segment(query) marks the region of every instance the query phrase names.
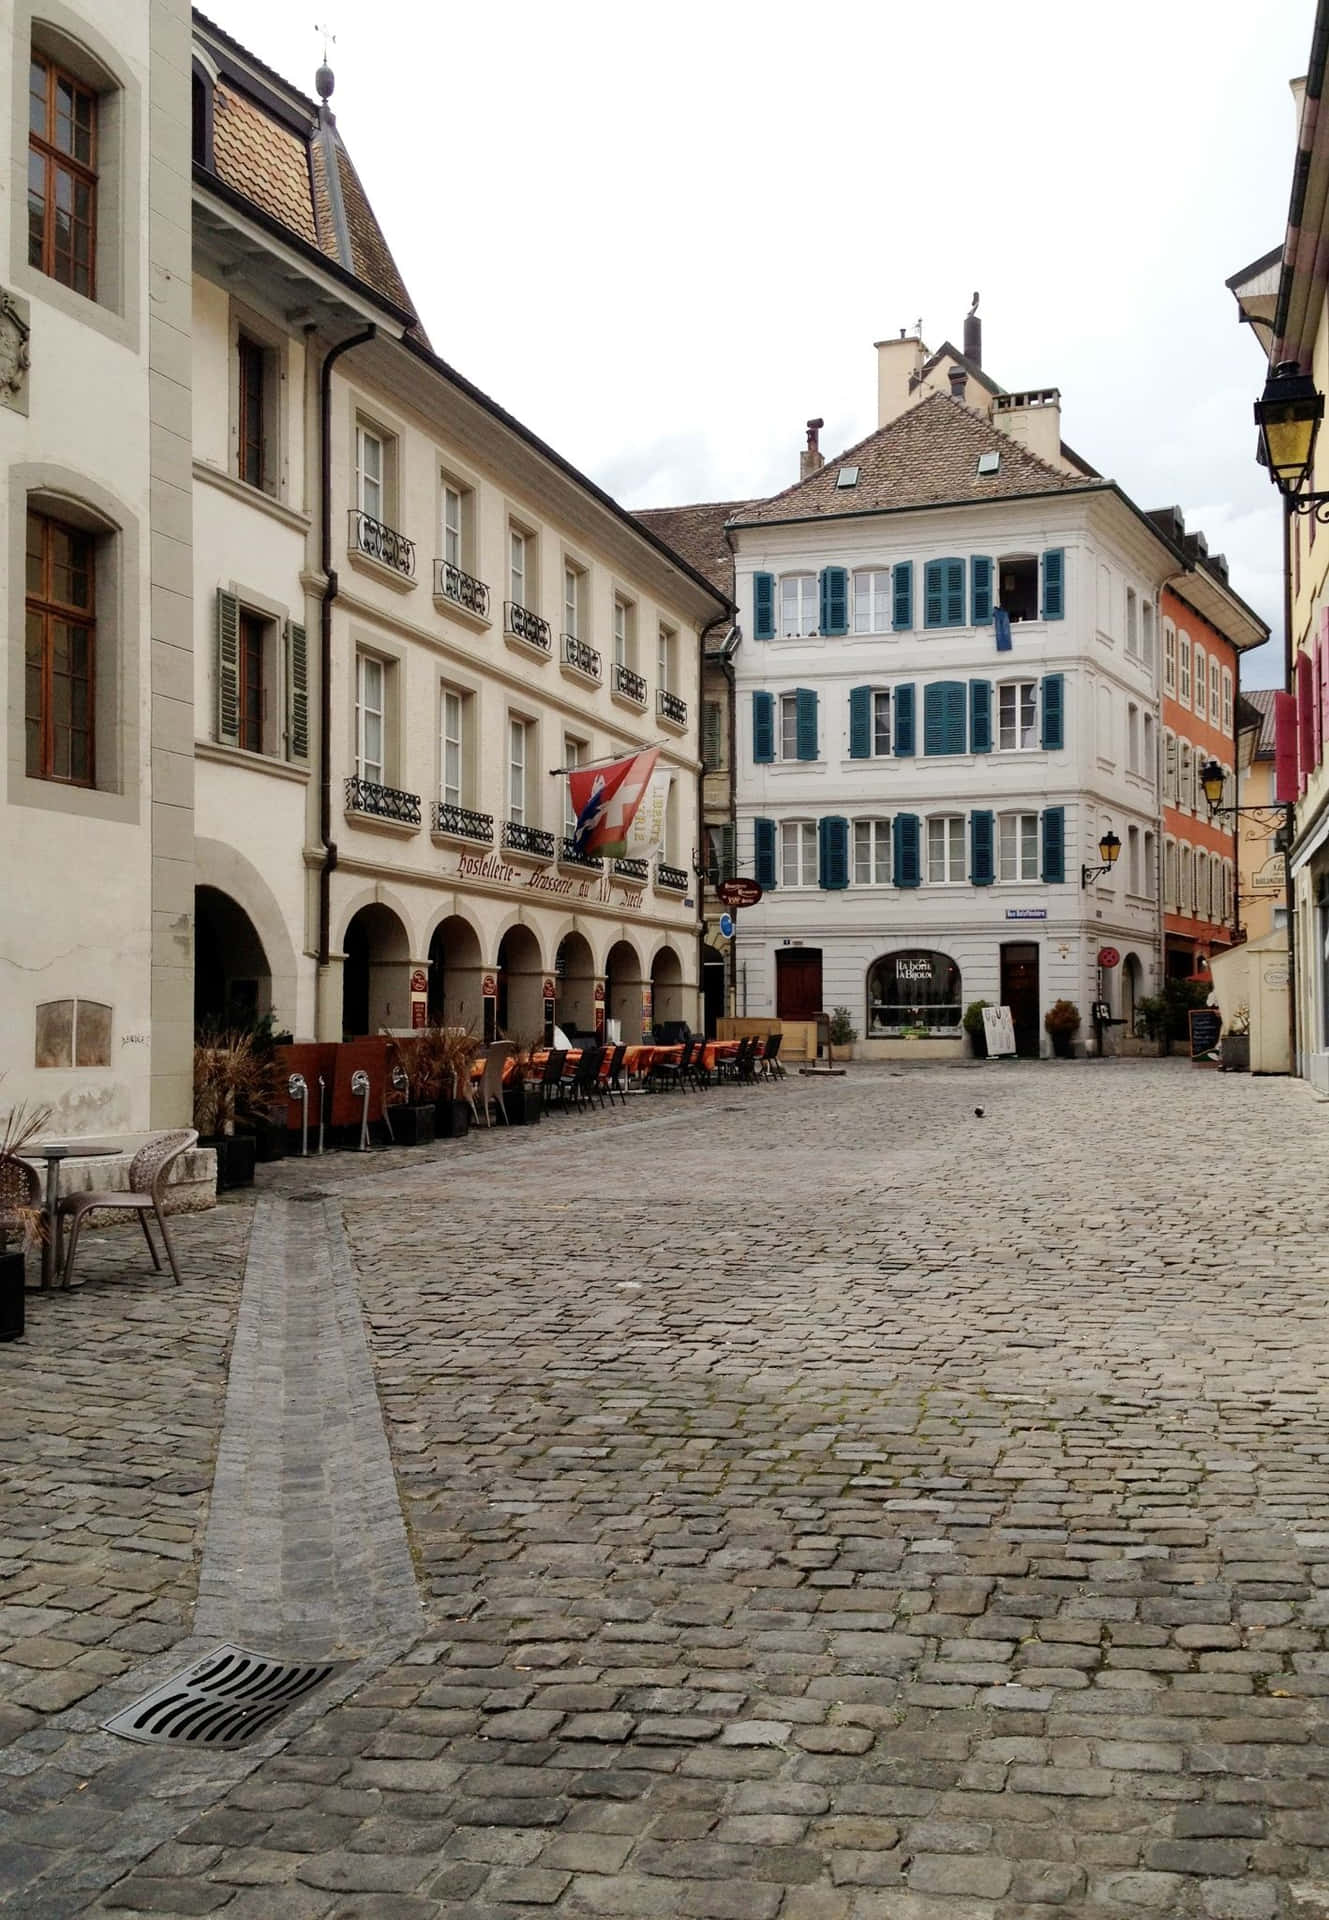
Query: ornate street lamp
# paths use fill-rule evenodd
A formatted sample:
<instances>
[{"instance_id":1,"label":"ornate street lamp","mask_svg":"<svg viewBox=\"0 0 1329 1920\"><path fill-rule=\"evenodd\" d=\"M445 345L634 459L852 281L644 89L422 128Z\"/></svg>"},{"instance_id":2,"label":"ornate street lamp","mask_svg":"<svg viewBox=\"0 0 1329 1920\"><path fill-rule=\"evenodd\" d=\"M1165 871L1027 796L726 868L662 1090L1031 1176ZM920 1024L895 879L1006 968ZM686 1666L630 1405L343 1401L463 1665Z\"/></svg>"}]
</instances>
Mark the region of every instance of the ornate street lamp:
<instances>
[{"instance_id":1,"label":"ornate street lamp","mask_svg":"<svg viewBox=\"0 0 1329 1920\"><path fill-rule=\"evenodd\" d=\"M1275 802L1252 805L1222 804L1226 783L1222 767L1215 759L1211 758L1200 767L1198 778L1207 803L1210 820L1248 815L1258 816L1267 827L1277 829L1276 847L1281 851L1284 844L1291 846L1291 803Z\"/></svg>"},{"instance_id":2,"label":"ornate street lamp","mask_svg":"<svg viewBox=\"0 0 1329 1920\"><path fill-rule=\"evenodd\" d=\"M1119 856L1122 842L1109 827L1100 838L1098 845L1101 864L1097 866L1082 865L1082 891L1094 880L1110 872Z\"/></svg>"},{"instance_id":3,"label":"ornate street lamp","mask_svg":"<svg viewBox=\"0 0 1329 1920\"><path fill-rule=\"evenodd\" d=\"M1253 407L1260 438L1260 458L1293 511L1310 512L1329 500L1329 495L1302 492L1313 470L1315 446L1325 404L1310 375L1302 373L1296 362L1281 362L1269 376L1263 394Z\"/></svg>"}]
</instances>

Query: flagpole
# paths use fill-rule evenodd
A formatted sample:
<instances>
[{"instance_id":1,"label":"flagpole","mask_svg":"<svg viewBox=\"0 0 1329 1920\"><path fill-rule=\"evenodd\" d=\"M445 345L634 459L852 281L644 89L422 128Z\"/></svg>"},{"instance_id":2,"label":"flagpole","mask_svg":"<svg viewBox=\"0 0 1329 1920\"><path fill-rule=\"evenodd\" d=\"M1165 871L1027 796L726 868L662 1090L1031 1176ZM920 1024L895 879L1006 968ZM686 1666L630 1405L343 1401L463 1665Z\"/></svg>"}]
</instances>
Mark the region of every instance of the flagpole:
<instances>
[{"instance_id":1,"label":"flagpole","mask_svg":"<svg viewBox=\"0 0 1329 1920\"><path fill-rule=\"evenodd\" d=\"M593 770L600 767L619 764L649 749L643 747L633 747L624 752L619 752L596 759L548 770L550 776L558 776L580 771Z\"/></svg>"}]
</instances>

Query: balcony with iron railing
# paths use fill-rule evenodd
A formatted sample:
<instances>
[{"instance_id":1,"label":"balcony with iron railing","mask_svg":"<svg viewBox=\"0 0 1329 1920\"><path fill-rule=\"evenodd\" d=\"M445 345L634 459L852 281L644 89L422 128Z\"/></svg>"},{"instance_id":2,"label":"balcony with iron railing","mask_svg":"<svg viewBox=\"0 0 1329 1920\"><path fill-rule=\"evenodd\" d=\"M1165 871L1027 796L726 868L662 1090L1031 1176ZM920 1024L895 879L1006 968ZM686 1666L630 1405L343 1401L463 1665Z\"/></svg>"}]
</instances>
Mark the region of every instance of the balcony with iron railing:
<instances>
[{"instance_id":1,"label":"balcony with iron railing","mask_svg":"<svg viewBox=\"0 0 1329 1920\"><path fill-rule=\"evenodd\" d=\"M492 845L494 838L494 817L453 803L435 802L433 808L433 830L435 834Z\"/></svg>"},{"instance_id":2,"label":"balcony with iron railing","mask_svg":"<svg viewBox=\"0 0 1329 1920\"><path fill-rule=\"evenodd\" d=\"M421 800L419 795L392 788L360 777L347 777L345 784L345 808L347 813L364 816L393 825L415 828L422 824Z\"/></svg>"},{"instance_id":3,"label":"balcony with iron railing","mask_svg":"<svg viewBox=\"0 0 1329 1920\"><path fill-rule=\"evenodd\" d=\"M434 599L457 607L481 620L487 620L489 615L489 587L447 560L437 558L434 563Z\"/></svg>"},{"instance_id":4,"label":"balcony with iron railing","mask_svg":"<svg viewBox=\"0 0 1329 1920\"><path fill-rule=\"evenodd\" d=\"M599 683L602 676L602 661L600 651L573 635L564 632L561 636L561 664L587 680Z\"/></svg>"},{"instance_id":5,"label":"balcony with iron railing","mask_svg":"<svg viewBox=\"0 0 1329 1920\"><path fill-rule=\"evenodd\" d=\"M687 724L687 703L680 696L660 686L657 690L656 712L658 720L667 725L680 729L685 729Z\"/></svg>"},{"instance_id":6,"label":"balcony with iron railing","mask_svg":"<svg viewBox=\"0 0 1329 1920\"><path fill-rule=\"evenodd\" d=\"M349 515L348 542L352 555L360 555L379 564L407 581L413 581L415 574L415 545L405 536L359 509L351 508Z\"/></svg>"},{"instance_id":7,"label":"balcony with iron railing","mask_svg":"<svg viewBox=\"0 0 1329 1920\"><path fill-rule=\"evenodd\" d=\"M616 662L614 666L612 688L614 694L639 708L646 708L648 691L645 678L623 664Z\"/></svg>"},{"instance_id":8,"label":"balcony with iron railing","mask_svg":"<svg viewBox=\"0 0 1329 1920\"><path fill-rule=\"evenodd\" d=\"M504 604L504 635L518 640L546 655L550 654L552 649L552 631L548 621L519 604L509 601Z\"/></svg>"},{"instance_id":9,"label":"balcony with iron railing","mask_svg":"<svg viewBox=\"0 0 1329 1920\"><path fill-rule=\"evenodd\" d=\"M614 877L644 884L649 876L649 865L646 859L626 857L613 860Z\"/></svg>"},{"instance_id":10,"label":"balcony with iron railing","mask_svg":"<svg viewBox=\"0 0 1329 1920\"><path fill-rule=\"evenodd\" d=\"M559 864L600 873L602 869L602 860L597 856L588 854L578 849L571 837L563 837L559 847Z\"/></svg>"},{"instance_id":11,"label":"balcony with iron railing","mask_svg":"<svg viewBox=\"0 0 1329 1920\"><path fill-rule=\"evenodd\" d=\"M502 846L505 851L532 856L552 861L556 848L556 837L552 832L527 825L522 822L509 819L503 823Z\"/></svg>"},{"instance_id":12,"label":"balcony with iron railing","mask_svg":"<svg viewBox=\"0 0 1329 1920\"><path fill-rule=\"evenodd\" d=\"M686 871L668 864L663 861L657 861L655 878L657 888L671 892L686 893L689 882L689 877Z\"/></svg>"}]
</instances>

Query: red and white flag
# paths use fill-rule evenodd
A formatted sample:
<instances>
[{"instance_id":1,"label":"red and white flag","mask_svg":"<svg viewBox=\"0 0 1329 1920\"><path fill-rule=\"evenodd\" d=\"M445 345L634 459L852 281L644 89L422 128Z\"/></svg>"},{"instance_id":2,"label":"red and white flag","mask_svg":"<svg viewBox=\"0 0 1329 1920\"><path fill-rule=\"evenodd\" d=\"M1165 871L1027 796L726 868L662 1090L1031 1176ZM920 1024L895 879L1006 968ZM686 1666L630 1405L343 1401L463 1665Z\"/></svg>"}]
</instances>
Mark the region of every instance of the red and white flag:
<instances>
[{"instance_id":1,"label":"red and white flag","mask_svg":"<svg viewBox=\"0 0 1329 1920\"><path fill-rule=\"evenodd\" d=\"M569 769L568 776L572 807L577 821L572 840L578 853L621 857L625 851L628 833L655 768L660 749L651 747L613 762L593 767Z\"/></svg>"}]
</instances>

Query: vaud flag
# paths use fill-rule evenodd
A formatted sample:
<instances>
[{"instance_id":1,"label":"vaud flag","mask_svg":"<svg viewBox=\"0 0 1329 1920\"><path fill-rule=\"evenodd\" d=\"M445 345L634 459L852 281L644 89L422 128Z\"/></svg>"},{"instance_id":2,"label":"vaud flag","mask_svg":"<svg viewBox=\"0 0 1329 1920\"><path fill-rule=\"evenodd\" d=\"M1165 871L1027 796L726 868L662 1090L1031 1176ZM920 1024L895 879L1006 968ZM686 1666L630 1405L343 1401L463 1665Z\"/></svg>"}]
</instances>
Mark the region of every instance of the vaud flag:
<instances>
[{"instance_id":1,"label":"vaud flag","mask_svg":"<svg viewBox=\"0 0 1329 1920\"><path fill-rule=\"evenodd\" d=\"M649 858L664 846L666 812L673 776L671 771L657 767L653 773L626 834L626 852L628 857Z\"/></svg>"},{"instance_id":2,"label":"vaud flag","mask_svg":"<svg viewBox=\"0 0 1329 1920\"><path fill-rule=\"evenodd\" d=\"M659 748L649 748L620 760L590 768L569 770L568 779L576 826L572 841L576 850L586 855L623 856L628 832L655 769Z\"/></svg>"}]
</instances>

